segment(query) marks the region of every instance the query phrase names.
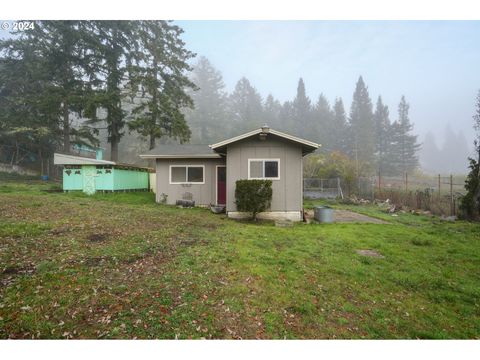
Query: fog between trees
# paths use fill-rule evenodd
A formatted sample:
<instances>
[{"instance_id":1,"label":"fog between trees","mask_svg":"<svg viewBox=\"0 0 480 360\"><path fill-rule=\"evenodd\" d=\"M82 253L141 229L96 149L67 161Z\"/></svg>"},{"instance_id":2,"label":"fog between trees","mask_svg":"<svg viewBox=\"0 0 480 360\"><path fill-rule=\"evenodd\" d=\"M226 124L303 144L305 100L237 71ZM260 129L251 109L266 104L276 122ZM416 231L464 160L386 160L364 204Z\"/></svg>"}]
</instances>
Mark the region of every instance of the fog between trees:
<instances>
[{"instance_id":1,"label":"fog between trees","mask_svg":"<svg viewBox=\"0 0 480 360\"><path fill-rule=\"evenodd\" d=\"M299 78L295 97L282 103L270 94L263 97L246 77L240 78L231 92L227 91L220 71L205 57L192 53L181 39L182 29L167 21L38 21L34 31L14 34L12 38L0 41L0 103L2 110L0 117L0 161L13 163L38 162L52 157L54 151L69 152L74 144L99 145L107 149L106 156L122 162L140 163L138 155L155 147L157 143L185 142L209 144L267 124L271 127L322 144L318 154L323 157L335 153L354 162L357 174L395 175L417 171L465 173L469 148L464 135L447 127L444 143L439 143L430 132L423 140L418 138L411 118L408 94L399 94L397 107L390 109L380 95L372 100L367 78L352 79L353 100L349 104L343 98L328 99L323 93L311 98L307 96L308 79Z\"/></svg>"}]
</instances>

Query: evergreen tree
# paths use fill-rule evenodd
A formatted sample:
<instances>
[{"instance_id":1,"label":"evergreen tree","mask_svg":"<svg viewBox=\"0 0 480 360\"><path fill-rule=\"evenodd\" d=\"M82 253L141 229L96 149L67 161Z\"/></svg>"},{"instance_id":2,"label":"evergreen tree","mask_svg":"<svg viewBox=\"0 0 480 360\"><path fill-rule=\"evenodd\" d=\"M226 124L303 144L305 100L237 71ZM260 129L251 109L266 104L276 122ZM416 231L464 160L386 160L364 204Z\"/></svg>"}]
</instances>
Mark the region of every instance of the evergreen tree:
<instances>
[{"instance_id":1,"label":"evergreen tree","mask_svg":"<svg viewBox=\"0 0 480 360\"><path fill-rule=\"evenodd\" d=\"M473 117L474 121L475 138L474 143L475 153L475 157L469 158L470 166L469 165L470 171L465 182L465 188L467 192L461 199L460 208L464 217L474 220L478 220L480 217L480 89L476 99L476 106L475 113Z\"/></svg>"},{"instance_id":2,"label":"evergreen tree","mask_svg":"<svg viewBox=\"0 0 480 360\"><path fill-rule=\"evenodd\" d=\"M298 82L297 93L295 98L292 103L293 107L293 115L291 127L291 131L296 134L305 138L312 138L312 132L313 128L311 119L312 117L312 109L311 100L307 96L304 82L301 77Z\"/></svg>"},{"instance_id":3,"label":"evergreen tree","mask_svg":"<svg viewBox=\"0 0 480 360\"><path fill-rule=\"evenodd\" d=\"M87 35L82 21L65 21L37 21L33 30L15 33L15 37L2 43L5 61L11 60L20 62L44 91L39 92L35 91L27 86L17 90L15 96L22 97L24 102L30 102L34 99L32 111L40 110L51 117L51 121L55 124L56 130L51 134L62 147L64 152L68 153L71 149L70 142L81 143L86 141L90 143L96 143L91 131L85 127L76 127L72 125L73 119L82 117L88 93L85 80L87 59L84 50L85 46L84 39ZM15 75L25 78L25 73Z\"/></svg>"},{"instance_id":4,"label":"evergreen tree","mask_svg":"<svg viewBox=\"0 0 480 360\"><path fill-rule=\"evenodd\" d=\"M292 124L294 115L294 107L292 101L286 101L282 106L281 110L280 111L279 118L280 128L285 130L283 131L287 132L293 132L292 128Z\"/></svg>"},{"instance_id":5,"label":"evergreen tree","mask_svg":"<svg viewBox=\"0 0 480 360\"><path fill-rule=\"evenodd\" d=\"M280 122L280 118L282 110L282 106L279 101L274 98L270 93L266 99L264 103L263 112L263 116L265 123L274 128L285 131L282 124Z\"/></svg>"},{"instance_id":6,"label":"evergreen tree","mask_svg":"<svg viewBox=\"0 0 480 360\"><path fill-rule=\"evenodd\" d=\"M333 146L336 140L334 137L334 115L332 111L331 107L327 99L323 93L320 95L312 113L312 123L309 127L310 131L309 137L315 141L322 144L322 149L329 151L334 150Z\"/></svg>"},{"instance_id":7,"label":"evergreen tree","mask_svg":"<svg viewBox=\"0 0 480 360\"><path fill-rule=\"evenodd\" d=\"M394 156L391 160L393 164L395 164L397 173L402 173L411 172L417 168L419 163L417 153L420 147L420 146L417 142L417 135L412 135L413 126L410 122L409 115L409 105L406 101L404 96L402 96L398 109L398 114L399 118L392 124L392 136L393 140L392 149Z\"/></svg>"},{"instance_id":8,"label":"evergreen tree","mask_svg":"<svg viewBox=\"0 0 480 360\"><path fill-rule=\"evenodd\" d=\"M108 134L108 141L111 146L110 156L113 161L118 161L118 149L119 143L124 133L127 113L124 109L126 97L134 98L137 94L137 89L124 86L130 81L129 72L138 48L138 22L122 21L90 21L87 26L90 34L87 44L90 55L90 86L95 97L89 101L87 116L92 119L87 123L94 124L101 122L106 122ZM103 117L97 117L97 110L103 110L107 114Z\"/></svg>"},{"instance_id":9,"label":"evergreen tree","mask_svg":"<svg viewBox=\"0 0 480 360\"><path fill-rule=\"evenodd\" d=\"M360 76L357 82L355 91L353 95L353 100L351 106L349 119L350 131L350 144L351 142L350 154L355 161L358 169L359 164L364 164L368 167L372 167L373 163L375 147L374 138L374 125L371 100L369 96L368 89L365 84L362 77Z\"/></svg>"},{"instance_id":10,"label":"evergreen tree","mask_svg":"<svg viewBox=\"0 0 480 360\"><path fill-rule=\"evenodd\" d=\"M51 156L57 147L61 146L61 132L59 128L57 107L51 105L56 103L56 99L46 96L50 87L46 70L45 59L39 56L28 39L21 37L0 42L1 53L0 62L0 142L1 160L13 164L21 164L28 159L36 160L42 162L44 158Z\"/></svg>"},{"instance_id":11,"label":"evergreen tree","mask_svg":"<svg viewBox=\"0 0 480 360\"><path fill-rule=\"evenodd\" d=\"M198 61L193 68L191 78L192 82L198 86L199 90L189 92L194 102L195 106L193 110L187 112L187 120L192 132L192 142L205 144L215 142L227 136L228 123L227 108L225 87L221 73L213 67L209 60L205 57L200 57Z\"/></svg>"},{"instance_id":12,"label":"evergreen tree","mask_svg":"<svg viewBox=\"0 0 480 360\"><path fill-rule=\"evenodd\" d=\"M131 67L131 86L135 89L140 86L142 96L138 104L133 107L132 114L133 120L129 122L129 128L134 129L142 135L149 137L149 149L154 149L156 139L166 136L177 139L181 142L189 141L190 135L190 130L185 120L183 108L193 107L193 99L184 91L188 88L196 89L195 85L190 81L186 74L191 68L186 62L195 55L184 48L184 43L180 38L183 30L177 26L170 24L166 21L140 21L134 34L138 36L139 43L136 66Z\"/></svg>"},{"instance_id":13,"label":"evergreen tree","mask_svg":"<svg viewBox=\"0 0 480 360\"><path fill-rule=\"evenodd\" d=\"M67 153L71 151L71 140L75 143L97 143L91 131L86 127L75 128L72 124L74 119L82 117L89 93L85 81L87 63L88 59L84 53L86 32L84 22L78 21L43 21L37 24L34 30L27 33L31 41L36 44L40 56L45 59L47 76L50 84L48 96L57 99L55 110L60 118L60 126L63 138L63 151ZM49 100L50 106L54 104Z\"/></svg>"},{"instance_id":14,"label":"evergreen tree","mask_svg":"<svg viewBox=\"0 0 480 360\"><path fill-rule=\"evenodd\" d=\"M263 108L261 96L245 77L242 77L237 83L234 90L229 99L230 111L234 122L235 132L237 133L252 130L260 127L264 124L262 113Z\"/></svg>"},{"instance_id":15,"label":"evergreen tree","mask_svg":"<svg viewBox=\"0 0 480 360\"><path fill-rule=\"evenodd\" d=\"M391 123L390 123L388 106L384 105L381 96L379 96L376 104L376 108L374 113L375 135L375 150L378 174L385 174L389 172L389 170L392 153L390 134Z\"/></svg>"},{"instance_id":16,"label":"evergreen tree","mask_svg":"<svg viewBox=\"0 0 480 360\"><path fill-rule=\"evenodd\" d=\"M331 127L332 130L330 135L332 139L332 144L331 146L333 150L342 152L343 153L347 153L349 148L348 143L348 127L347 118L344 107L343 102L341 98L336 98L333 110L332 126Z\"/></svg>"}]
</instances>

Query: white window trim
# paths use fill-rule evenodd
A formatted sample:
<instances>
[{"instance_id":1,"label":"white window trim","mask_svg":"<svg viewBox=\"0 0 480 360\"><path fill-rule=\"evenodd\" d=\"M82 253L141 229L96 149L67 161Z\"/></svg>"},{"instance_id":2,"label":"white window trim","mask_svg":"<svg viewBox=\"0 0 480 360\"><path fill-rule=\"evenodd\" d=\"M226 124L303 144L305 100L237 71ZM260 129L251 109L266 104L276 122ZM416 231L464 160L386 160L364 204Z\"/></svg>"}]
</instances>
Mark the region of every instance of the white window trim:
<instances>
[{"instance_id":1,"label":"white window trim","mask_svg":"<svg viewBox=\"0 0 480 360\"><path fill-rule=\"evenodd\" d=\"M184 184L198 185L205 184L205 165L184 164L177 164L175 165L170 165L169 168L169 184L172 185L186 185ZM203 169L203 181L201 182L187 182L189 181L181 182L172 182L172 168L174 168L175 167L185 167L186 169L186 177L188 180L188 168L191 167L202 167Z\"/></svg>"},{"instance_id":2,"label":"white window trim","mask_svg":"<svg viewBox=\"0 0 480 360\"><path fill-rule=\"evenodd\" d=\"M280 180L280 159L278 158L249 158L248 161L248 180ZM278 177L273 178L271 177L252 178L250 174L250 163L253 161L262 161L263 163L263 173L265 170L265 161L276 161L278 164Z\"/></svg>"}]
</instances>

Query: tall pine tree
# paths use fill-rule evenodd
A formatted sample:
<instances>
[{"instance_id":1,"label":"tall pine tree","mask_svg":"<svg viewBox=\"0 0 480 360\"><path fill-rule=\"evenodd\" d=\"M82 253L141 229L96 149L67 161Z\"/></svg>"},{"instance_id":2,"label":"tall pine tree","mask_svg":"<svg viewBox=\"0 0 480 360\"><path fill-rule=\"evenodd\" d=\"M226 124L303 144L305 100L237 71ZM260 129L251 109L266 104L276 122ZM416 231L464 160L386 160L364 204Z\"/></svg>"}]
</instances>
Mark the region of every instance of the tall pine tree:
<instances>
[{"instance_id":1,"label":"tall pine tree","mask_svg":"<svg viewBox=\"0 0 480 360\"><path fill-rule=\"evenodd\" d=\"M190 81L186 73L191 69L187 62L195 54L185 49L184 44L180 37L183 31L180 27L173 25L166 21L140 21L134 33L139 39L138 54L134 59L137 65L131 67L131 86L135 89L140 86L142 96L139 102L132 110L133 119L129 123L130 128L149 138L149 149L154 149L156 140L165 136L177 139L181 142L188 141L191 133L184 116L183 109L193 106L193 100L186 92L187 88L196 89L194 83Z\"/></svg>"},{"instance_id":2,"label":"tall pine tree","mask_svg":"<svg viewBox=\"0 0 480 360\"><path fill-rule=\"evenodd\" d=\"M87 116L91 118L90 125L105 121L108 133L108 141L111 145L110 154L111 160L118 161L119 142L124 134L127 113L124 109L126 96L131 98L137 95L137 89L124 86L130 81L129 72L133 61L133 57L138 54L138 34L137 30L138 22L128 21L90 21L88 26L89 35L87 45L90 56L90 87L95 95L93 99L89 101ZM105 116L97 117L98 109L106 112Z\"/></svg>"},{"instance_id":3,"label":"tall pine tree","mask_svg":"<svg viewBox=\"0 0 480 360\"><path fill-rule=\"evenodd\" d=\"M417 153L420 148L420 144L417 143L417 135L412 135L413 126L410 121L409 116L409 105L403 95L398 107L398 120L395 121L392 126L392 150L394 155L391 161L395 166L395 171L398 173L406 173L411 172L418 168L419 163Z\"/></svg>"},{"instance_id":4,"label":"tall pine tree","mask_svg":"<svg viewBox=\"0 0 480 360\"><path fill-rule=\"evenodd\" d=\"M310 133L309 135L310 139L322 144L322 149L327 150L333 150L333 146L336 141L333 137L334 115L331 108L330 104L324 94L322 93L319 97L317 102L313 110L312 115L311 124L309 124Z\"/></svg>"},{"instance_id":5,"label":"tall pine tree","mask_svg":"<svg viewBox=\"0 0 480 360\"><path fill-rule=\"evenodd\" d=\"M249 80L244 77L242 77L237 83L233 92L229 98L229 107L234 123L235 132L237 133L252 130L259 127L264 124L262 113L263 108L262 103L262 98L255 88L250 84Z\"/></svg>"},{"instance_id":6,"label":"tall pine tree","mask_svg":"<svg viewBox=\"0 0 480 360\"><path fill-rule=\"evenodd\" d=\"M390 132L391 130L391 125L389 117L389 111L388 106L384 104L380 95L377 100L376 107L374 114L375 134L375 151L377 167L377 171L379 175L386 175L390 170L390 163L392 152Z\"/></svg>"},{"instance_id":7,"label":"tall pine tree","mask_svg":"<svg viewBox=\"0 0 480 360\"><path fill-rule=\"evenodd\" d=\"M0 41L1 54L0 59L0 152L0 160L14 164L22 164L28 159L38 160L41 164L44 158L51 156L56 149L62 146L62 140L58 112L60 105L57 99L48 95L51 85L46 68L45 59L39 55L35 48L28 38L21 37L19 38ZM43 167L39 170L44 171Z\"/></svg>"},{"instance_id":8,"label":"tall pine tree","mask_svg":"<svg viewBox=\"0 0 480 360\"><path fill-rule=\"evenodd\" d=\"M293 107L293 115L291 127L290 131L296 134L306 138L312 138L312 130L313 130L311 118L312 116L312 109L311 100L307 97L306 93L305 84L301 77L298 82L296 96L292 103Z\"/></svg>"},{"instance_id":9,"label":"tall pine tree","mask_svg":"<svg viewBox=\"0 0 480 360\"><path fill-rule=\"evenodd\" d=\"M349 119L350 131L350 154L357 164L357 170L359 171L360 165L370 168L373 166L374 160L375 142L374 144L374 125L371 100L369 96L368 89L365 84L362 77L360 76L357 82L355 91L353 95L353 100L351 106Z\"/></svg>"},{"instance_id":10,"label":"tall pine tree","mask_svg":"<svg viewBox=\"0 0 480 360\"><path fill-rule=\"evenodd\" d=\"M274 98L270 93L266 99L264 103L263 116L265 123L274 128L285 131L282 124L280 122L280 118L282 110L282 106L279 101Z\"/></svg>"},{"instance_id":11,"label":"tall pine tree","mask_svg":"<svg viewBox=\"0 0 480 360\"><path fill-rule=\"evenodd\" d=\"M279 118L280 128L287 132L293 132L292 129L292 125L294 114L294 109L293 102L291 101L287 101L285 102L284 102L280 111Z\"/></svg>"},{"instance_id":12,"label":"tall pine tree","mask_svg":"<svg viewBox=\"0 0 480 360\"><path fill-rule=\"evenodd\" d=\"M186 111L187 120L192 132L192 142L206 144L210 144L228 136L228 128L227 103L225 87L221 73L215 68L206 57L200 57L197 63L194 65L191 77L192 82L199 88L197 91L190 91L189 93L193 100L195 106L193 110Z\"/></svg>"},{"instance_id":13,"label":"tall pine tree","mask_svg":"<svg viewBox=\"0 0 480 360\"><path fill-rule=\"evenodd\" d=\"M331 146L333 150L342 152L347 153L349 148L348 143L348 128L347 117L345 111L343 102L341 98L337 98L334 105L333 110L333 114L331 130L331 134L327 134L332 138L332 144Z\"/></svg>"},{"instance_id":14,"label":"tall pine tree","mask_svg":"<svg viewBox=\"0 0 480 360\"><path fill-rule=\"evenodd\" d=\"M17 91L17 96L22 96L26 102L35 99L34 107L52 116L52 122L56 124L56 131L50 135L58 138L58 142L62 147L63 152L69 153L71 149L71 143L96 142L91 132L88 128L72 124L75 118L82 118L88 93L86 84L87 66L87 57L85 53L85 39L88 35L85 29L83 21L37 21L34 28L27 31L17 32L14 37L2 43L5 59L17 60L22 63L35 78L37 85L41 83L44 90L39 92L33 91L28 93L28 87L23 87L22 95ZM35 56L35 66L31 61ZM26 74L19 74L24 79Z\"/></svg>"},{"instance_id":15,"label":"tall pine tree","mask_svg":"<svg viewBox=\"0 0 480 360\"><path fill-rule=\"evenodd\" d=\"M96 140L90 130L86 127L73 127L73 119L83 117L87 98L90 94L86 85L85 77L87 73L86 69L88 58L85 53L85 38L87 34L83 21L59 21L41 21L29 35L37 45L40 56L44 57L46 61L48 74L51 85L49 95L58 99L59 104L57 109L63 137L63 151L67 153L71 151L71 142L77 143L86 143L96 144Z\"/></svg>"}]
</instances>

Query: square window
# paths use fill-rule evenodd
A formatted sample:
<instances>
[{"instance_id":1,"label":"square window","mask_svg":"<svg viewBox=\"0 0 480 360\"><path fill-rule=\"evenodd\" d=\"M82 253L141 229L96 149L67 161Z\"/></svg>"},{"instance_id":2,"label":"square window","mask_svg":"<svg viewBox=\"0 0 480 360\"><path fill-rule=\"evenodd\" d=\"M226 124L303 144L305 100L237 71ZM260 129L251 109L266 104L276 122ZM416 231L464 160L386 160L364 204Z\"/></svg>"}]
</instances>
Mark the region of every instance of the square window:
<instances>
[{"instance_id":1,"label":"square window","mask_svg":"<svg viewBox=\"0 0 480 360\"><path fill-rule=\"evenodd\" d=\"M186 167L171 167L171 181L172 183L181 182L186 182Z\"/></svg>"},{"instance_id":2,"label":"square window","mask_svg":"<svg viewBox=\"0 0 480 360\"><path fill-rule=\"evenodd\" d=\"M188 167L188 182L203 182L203 167Z\"/></svg>"},{"instance_id":3,"label":"square window","mask_svg":"<svg viewBox=\"0 0 480 360\"><path fill-rule=\"evenodd\" d=\"M278 161L266 161L264 162L265 166L264 173L265 178L278 178Z\"/></svg>"},{"instance_id":4,"label":"square window","mask_svg":"<svg viewBox=\"0 0 480 360\"><path fill-rule=\"evenodd\" d=\"M250 164L250 177L253 178L263 178L263 161L251 161Z\"/></svg>"}]
</instances>

